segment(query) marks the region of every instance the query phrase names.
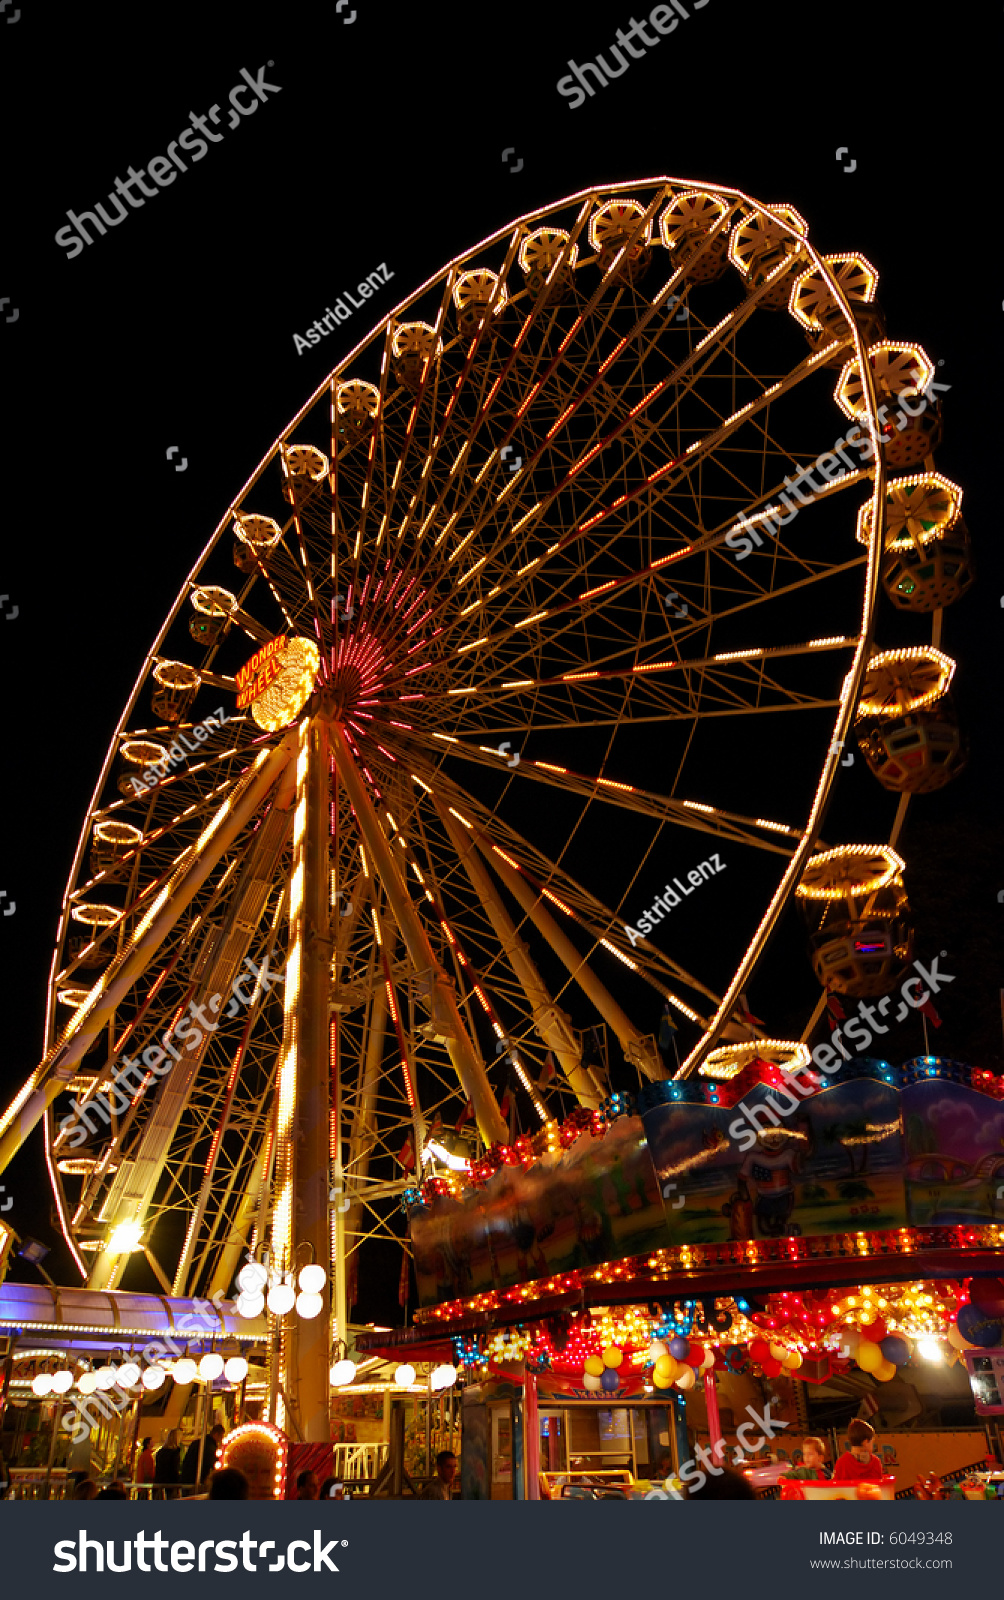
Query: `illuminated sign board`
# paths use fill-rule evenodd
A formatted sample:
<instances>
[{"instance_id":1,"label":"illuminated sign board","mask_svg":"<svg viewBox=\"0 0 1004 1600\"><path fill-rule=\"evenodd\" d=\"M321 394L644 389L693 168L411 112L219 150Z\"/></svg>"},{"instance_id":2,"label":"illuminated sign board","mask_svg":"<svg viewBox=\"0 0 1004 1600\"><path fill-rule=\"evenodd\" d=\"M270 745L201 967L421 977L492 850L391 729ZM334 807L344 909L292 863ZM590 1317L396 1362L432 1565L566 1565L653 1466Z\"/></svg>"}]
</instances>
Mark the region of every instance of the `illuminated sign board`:
<instances>
[{"instance_id":1,"label":"illuminated sign board","mask_svg":"<svg viewBox=\"0 0 1004 1600\"><path fill-rule=\"evenodd\" d=\"M281 634L260 647L236 674L238 693L236 704L237 709L243 709L259 698L278 676L281 671L288 641L286 634Z\"/></svg>"}]
</instances>

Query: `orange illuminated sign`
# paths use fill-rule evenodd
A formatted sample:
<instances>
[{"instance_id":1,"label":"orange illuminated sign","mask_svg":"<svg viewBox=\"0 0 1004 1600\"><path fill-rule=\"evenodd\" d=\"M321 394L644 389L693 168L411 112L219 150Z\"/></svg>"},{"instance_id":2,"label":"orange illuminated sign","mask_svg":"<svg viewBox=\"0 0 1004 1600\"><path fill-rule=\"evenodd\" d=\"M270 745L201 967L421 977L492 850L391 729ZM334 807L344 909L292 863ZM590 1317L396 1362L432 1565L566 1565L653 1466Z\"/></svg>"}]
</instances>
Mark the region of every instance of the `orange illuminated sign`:
<instances>
[{"instance_id":1,"label":"orange illuminated sign","mask_svg":"<svg viewBox=\"0 0 1004 1600\"><path fill-rule=\"evenodd\" d=\"M287 645L287 636L283 633L260 647L236 674L238 693L236 704L237 709L243 709L260 697L279 674Z\"/></svg>"}]
</instances>

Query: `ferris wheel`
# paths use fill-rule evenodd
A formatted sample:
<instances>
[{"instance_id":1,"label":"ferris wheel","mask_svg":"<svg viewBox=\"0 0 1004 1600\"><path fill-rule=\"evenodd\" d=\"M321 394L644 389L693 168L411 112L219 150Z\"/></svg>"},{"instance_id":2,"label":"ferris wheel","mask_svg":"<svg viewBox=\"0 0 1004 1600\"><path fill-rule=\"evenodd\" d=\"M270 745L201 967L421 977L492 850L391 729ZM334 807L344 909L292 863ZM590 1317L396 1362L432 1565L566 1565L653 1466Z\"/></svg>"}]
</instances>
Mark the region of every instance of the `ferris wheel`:
<instances>
[{"instance_id":1,"label":"ferris wheel","mask_svg":"<svg viewBox=\"0 0 1004 1600\"><path fill-rule=\"evenodd\" d=\"M111 1289L140 1253L169 1293L229 1291L244 1255L264 1242L286 1267L311 1257L332 1271L335 1336L343 1338L370 1250L403 1241L400 1195L429 1161L449 1163L623 1089L695 1071L723 1041L752 1037L736 1006L794 893L825 908L813 948L819 978L850 988L903 959L900 811L861 869L818 837L853 723L867 712L867 760L886 788L903 795L951 776L962 757L946 705L947 658L932 646L876 658L872 630L882 585L898 608L935 616L970 581L960 490L933 470L941 418L923 348L886 339L873 267L859 254L819 255L798 212L729 190L662 178L578 194L519 220L450 263L386 317L313 394L240 491L192 568L135 684L101 771L68 884L50 982L45 1058L0 1121L3 1160L44 1114L47 1158L61 1223L82 1277ZM726 851L731 894L715 939L695 947L683 906ZM853 931L885 916L897 934L880 956ZM664 1007L685 1048L670 1066L655 1036ZM327 1371L328 1318L312 1337Z\"/></svg>"}]
</instances>

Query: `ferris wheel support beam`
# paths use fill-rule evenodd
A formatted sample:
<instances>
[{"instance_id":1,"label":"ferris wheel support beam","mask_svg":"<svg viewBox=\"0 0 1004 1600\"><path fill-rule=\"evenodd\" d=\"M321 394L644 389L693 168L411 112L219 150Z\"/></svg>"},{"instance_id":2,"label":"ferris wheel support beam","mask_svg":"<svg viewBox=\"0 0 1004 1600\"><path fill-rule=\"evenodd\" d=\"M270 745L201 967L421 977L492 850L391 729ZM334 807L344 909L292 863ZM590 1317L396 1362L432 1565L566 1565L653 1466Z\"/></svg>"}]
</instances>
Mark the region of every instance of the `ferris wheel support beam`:
<instances>
[{"instance_id":1,"label":"ferris wheel support beam","mask_svg":"<svg viewBox=\"0 0 1004 1600\"><path fill-rule=\"evenodd\" d=\"M579 1103L591 1109L598 1108L604 1096L587 1068L583 1066L569 1023L556 1006L539 975L526 946L519 938L515 925L504 907L472 840L437 800L437 810L482 906L492 925L503 951L525 994L540 1036L555 1055Z\"/></svg>"},{"instance_id":2,"label":"ferris wheel support beam","mask_svg":"<svg viewBox=\"0 0 1004 1600\"><path fill-rule=\"evenodd\" d=\"M330 1041L329 1010L331 947L329 927L329 747L327 722L320 716L304 716L299 725L290 904L290 931L284 999L285 1016L278 1090L279 1105L275 1203L272 1222L273 1251L280 1270L294 1274L307 1263L297 1255L304 1246L326 1273L321 1310L315 1318L298 1317L281 1325L278 1358L278 1397L273 1391L272 1404L282 1403L275 1420L288 1427L287 1408L292 1407L303 1440L329 1442L329 1360L332 1306L327 1273L332 1258L329 1237ZM338 1337L345 1338L341 1286L336 1280L334 1297L339 1308ZM337 1261L335 1275L343 1272L343 1262Z\"/></svg>"},{"instance_id":3,"label":"ferris wheel support beam","mask_svg":"<svg viewBox=\"0 0 1004 1600\"><path fill-rule=\"evenodd\" d=\"M386 893L396 922L415 970L431 972L429 1004L446 1040L446 1047L466 1097L471 1103L481 1136L487 1145L509 1142L508 1128L501 1115L482 1062L467 1032L451 981L439 963L400 872L367 791L358 772L342 728L332 722L332 736L335 747L337 771L354 810L359 828Z\"/></svg>"},{"instance_id":4,"label":"ferris wheel support beam","mask_svg":"<svg viewBox=\"0 0 1004 1600\"><path fill-rule=\"evenodd\" d=\"M372 992L361 1089L353 1118L347 1166L342 1179L356 1195L364 1186L369 1173L371 1155L377 1141L377 1101L386 1035L388 1003L385 985L375 984ZM363 1206L358 1200L353 1200L344 1218L343 1236L346 1240L359 1237L363 1225ZM343 1256L341 1267L345 1281L346 1309L354 1302L357 1279L357 1261L350 1270ZM388 960L392 965L394 957L395 932L388 928ZM341 1149L340 1128L336 1148Z\"/></svg>"},{"instance_id":5,"label":"ferris wheel support beam","mask_svg":"<svg viewBox=\"0 0 1004 1600\"><path fill-rule=\"evenodd\" d=\"M0 1120L0 1173L4 1169L46 1111L71 1080L77 1065L112 1018L123 997L133 988L200 888L261 803L291 757L293 743L287 738L277 747L260 753L236 792L219 809L191 853L182 861L140 922L131 943L117 956L72 1020L66 1034L32 1074Z\"/></svg>"},{"instance_id":6,"label":"ferris wheel support beam","mask_svg":"<svg viewBox=\"0 0 1004 1600\"><path fill-rule=\"evenodd\" d=\"M521 875L500 858L490 854L491 842L477 829L471 829L475 842L533 923L619 1040L626 1059L652 1081L660 1081L669 1077L651 1040L640 1034L571 941L543 906L537 892Z\"/></svg>"},{"instance_id":7,"label":"ferris wheel support beam","mask_svg":"<svg viewBox=\"0 0 1004 1600\"><path fill-rule=\"evenodd\" d=\"M231 1290L242 1252L246 1249L260 1208L263 1186L267 1183L271 1141L266 1138L256 1158L250 1179L241 1197L236 1215L223 1243L212 1277L208 1292L210 1297L218 1291L226 1294Z\"/></svg>"}]
</instances>

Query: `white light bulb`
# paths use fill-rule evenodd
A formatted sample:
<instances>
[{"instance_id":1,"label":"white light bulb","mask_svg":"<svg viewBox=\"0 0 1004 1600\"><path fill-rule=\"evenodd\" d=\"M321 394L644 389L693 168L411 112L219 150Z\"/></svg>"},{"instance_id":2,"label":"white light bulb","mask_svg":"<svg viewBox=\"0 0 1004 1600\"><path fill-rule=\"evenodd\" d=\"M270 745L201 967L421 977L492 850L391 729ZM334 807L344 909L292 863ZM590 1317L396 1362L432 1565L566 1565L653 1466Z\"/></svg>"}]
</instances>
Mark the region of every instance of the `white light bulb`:
<instances>
[{"instance_id":1,"label":"white light bulb","mask_svg":"<svg viewBox=\"0 0 1004 1600\"><path fill-rule=\"evenodd\" d=\"M258 1317L263 1313L265 1306L265 1299L263 1293L259 1292L242 1292L237 1298L234 1303L235 1310L240 1317L250 1320Z\"/></svg>"},{"instance_id":2,"label":"white light bulb","mask_svg":"<svg viewBox=\"0 0 1004 1600\"><path fill-rule=\"evenodd\" d=\"M446 1363L434 1369L431 1375L431 1386L434 1391L447 1388L456 1382L457 1370L452 1364Z\"/></svg>"},{"instance_id":3,"label":"white light bulb","mask_svg":"<svg viewBox=\"0 0 1004 1600\"><path fill-rule=\"evenodd\" d=\"M310 1263L301 1269L298 1279L299 1288L306 1293L321 1294L327 1282L327 1275L323 1267L316 1263Z\"/></svg>"},{"instance_id":4,"label":"white light bulb","mask_svg":"<svg viewBox=\"0 0 1004 1600\"><path fill-rule=\"evenodd\" d=\"M92 1370L87 1370L81 1374L77 1382L77 1388L80 1393L86 1396L94 1393L97 1388L97 1379L95 1374Z\"/></svg>"},{"instance_id":5,"label":"white light bulb","mask_svg":"<svg viewBox=\"0 0 1004 1600\"><path fill-rule=\"evenodd\" d=\"M262 1265L253 1261L245 1264L238 1274L236 1281L242 1293L251 1296L261 1293L265 1290L268 1280L268 1270Z\"/></svg>"},{"instance_id":6,"label":"white light bulb","mask_svg":"<svg viewBox=\"0 0 1004 1600\"><path fill-rule=\"evenodd\" d=\"M243 1381L248 1371L248 1364L245 1358L238 1355L227 1360L224 1369L224 1373L228 1381L235 1385Z\"/></svg>"},{"instance_id":7,"label":"white light bulb","mask_svg":"<svg viewBox=\"0 0 1004 1600\"><path fill-rule=\"evenodd\" d=\"M71 1371L65 1369L61 1369L54 1374L52 1378L52 1389L55 1393L62 1394L67 1392L71 1387L73 1383L73 1376Z\"/></svg>"},{"instance_id":8,"label":"white light bulb","mask_svg":"<svg viewBox=\"0 0 1004 1600\"><path fill-rule=\"evenodd\" d=\"M307 1321L317 1317L323 1309L323 1297L317 1293L303 1291L296 1298L296 1309L299 1316Z\"/></svg>"},{"instance_id":9,"label":"white light bulb","mask_svg":"<svg viewBox=\"0 0 1004 1600\"><path fill-rule=\"evenodd\" d=\"M210 1383L221 1376L224 1370L224 1359L219 1353L211 1352L204 1355L200 1360L198 1370L200 1378Z\"/></svg>"},{"instance_id":10,"label":"white light bulb","mask_svg":"<svg viewBox=\"0 0 1004 1600\"><path fill-rule=\"evenodd\" d=\"M116 1385L116 1374L114 1369L109 1365L105 1365L97 1369L95 1376L98 1389L105 1391L109 1390Z\"/></svg>"},{"instance_id":11,"label":"white light bulb","mask_svg":"<svg viewBox=\"0 0 1004 1600\"><path fill-rule=\"evenodd\" d=\"M38 1373L32 1381L32 1390L35 1395L40 1398L48 1395L53 1390L53 1383L52 1376L47 1373Z\"/></svg>"},{"instance_id":12,"label":"white light bulb","mask_svg":"<svg viewBox=\"0 0 1004 1600\"><path fill-rule=\"evenodd\" d=\"M920 1338L917 1348L921 1357L930 1362L939 1363L943 1360L942 1350L940 1344L932 1338Z\"/></svg>"},{"instance_id":13,"label":"white light bulb","mask_svg":"<svg viewBox=\"0 0 1004 1600\"><path fill-rule=\"evenodd\" d=\"M267 1297L267 1304L270 1311L277 1316L285 1315L294 1305L296 1296L292 1284L288 1280L275 1284L269 1289Z\"/></svg>"},{"instance_id":14,"label":"white light bulb","mask_svg":"<svg viewBox=\"0 0 1004 1600\"><path fill-rule=\"evenodd\" d=\"M409 1364L402 1364L395 1369L394 1380L395 1384L401 1387L410 1387L415 1383L416 1377L416 1371L414 1367Z\"/></svg>"},{"instance_id":15,"label":"white light bulb","mask_svg":"<svg viewBox=\"0 0 1004 1600\"><path fill-rule=\"evenodd\" d=\"M356 1365L353 1361L346 1359L338 1360L331 1368L329 1375L332 1386L340 1387L351 1383L355 1376L356 1370Z\"/></svg>"},{"instance_id":16,"label":"white light bulb","mask_svg":"<svg viewBox=\"0 0 1004 1600\"><path fill-rule=\"evenodd\" d=\"M144 1388L151 1391L158 1389L165 1383L166 1374L163 1368L155 1364L145 1369L142 1374L142 1383Z\"/></svg>"},{"instance_id":17,"label":"white light bulb","mask_svg":"<svg viewBox=\"0 0 1004 1600\"><path fill-rule=\"evenodd\" d=\"M195 1381L198 1371L195 1361L188 1357L184 1357L176 1362L173 1369L173 1377L176 1383L187 1384Z\"/></svg>"},{"instance_id":18,"label":"white light bulb","mask_svg":"<svg viewBox=\"0 0 1004 1600\"><path fill-rule=\"evenodd\" d=\"M117 1376L117 1386L124 1390L131 1389L140 1383L141 1375L139 1366L134 1362L130 1361L125 1363L119 1368Z\"/></svg>"}]
</instances>

